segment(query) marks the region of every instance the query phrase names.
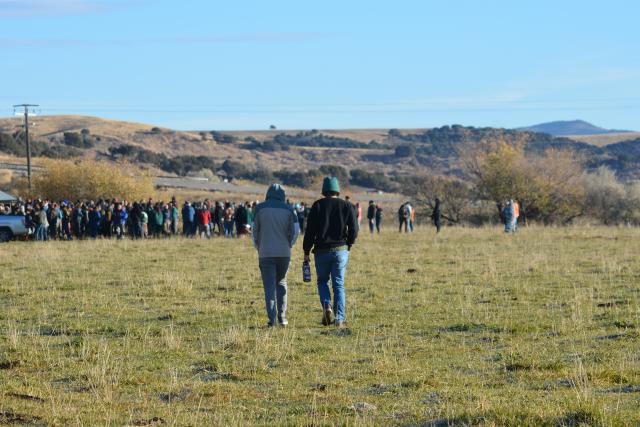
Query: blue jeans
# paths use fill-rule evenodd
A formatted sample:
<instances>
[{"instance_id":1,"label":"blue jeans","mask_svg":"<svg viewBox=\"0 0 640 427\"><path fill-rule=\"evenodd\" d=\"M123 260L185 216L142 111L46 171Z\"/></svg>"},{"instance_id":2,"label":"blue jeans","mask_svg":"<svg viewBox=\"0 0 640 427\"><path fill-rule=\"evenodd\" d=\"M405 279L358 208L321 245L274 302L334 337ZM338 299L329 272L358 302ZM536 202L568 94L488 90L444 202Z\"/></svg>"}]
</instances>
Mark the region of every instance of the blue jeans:
<instances>
[{"instance_id":1,"label":"blue jeans","mask_svg":"<svg viewBox=\"0 0 640 427\"><path fill-rule=\"evenodd\" d=\"M323 307L331 303L331 295L329 287L329 280L331 279L333 291L333 309L336 321L345 321L345 315L346 297L344 287L344 279L350 253L346 250L322 253L316 253L314 258L317 277L317 284L320 301Z\"/></svg>"},{"instance_id":2,"label":"blue jeans","mask_svg":"<svg viewBox=\"0 0 640 427\"><path fill-rule=\"evenodd\" d=\"M233 233L234 223L230 221L224 221L224 235L229 238L233 237Z\"/></svg>"},{"instance_id":3,"label":"blue jeans","mask_svg":"<svg viewBox=\"0 0 640 427\"><path fill-rule=\"evenodd\" d=\"M278 323L282 323L286 318L287 298L287 281L286 277L290 261L289 257L265 257L259 259L259 266L263 283L265 295L265 302L269 325L275 325L277 315Z\"/></svg>"},{"instance_id":4,"label":"blue jeans","mask_svg":"<svg viewBox=\"0 0 640 427\"><path fill-rule=\"evenodd\" d=\"M36 241L47 241L48 239L48 227L39 224L36 226L35 233L35 237Z\"/></svg>"}]
</instances>

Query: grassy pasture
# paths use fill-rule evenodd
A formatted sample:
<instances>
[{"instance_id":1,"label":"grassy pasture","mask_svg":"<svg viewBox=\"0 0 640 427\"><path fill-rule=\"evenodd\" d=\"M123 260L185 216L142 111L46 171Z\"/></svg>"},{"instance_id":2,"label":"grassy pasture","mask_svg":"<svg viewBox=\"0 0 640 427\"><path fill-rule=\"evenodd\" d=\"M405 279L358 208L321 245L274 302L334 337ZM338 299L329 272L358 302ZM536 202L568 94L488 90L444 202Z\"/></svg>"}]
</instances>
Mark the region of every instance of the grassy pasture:
<instances>
[{"instance_id":1,"label":"grassy pasture","mask_svg":"<svg viewBox=\"0 0 640 427\"><path fill-rule=\"evenodd\" d=\"M381 236L363 235L353 250L347 277L348 330L321 327L316 286L301 282L299 242L289 275L289 327L265 329L266 320L256 255L248 240L92 241L0 244L0 424L63 425L528 425L638 425L640 421L640 354L639 337L640 229L604 228L532 228L507 236L498 229L453 228L435 236L430 228L408 236L388 231Z\"/></svg>"}]
</instances>

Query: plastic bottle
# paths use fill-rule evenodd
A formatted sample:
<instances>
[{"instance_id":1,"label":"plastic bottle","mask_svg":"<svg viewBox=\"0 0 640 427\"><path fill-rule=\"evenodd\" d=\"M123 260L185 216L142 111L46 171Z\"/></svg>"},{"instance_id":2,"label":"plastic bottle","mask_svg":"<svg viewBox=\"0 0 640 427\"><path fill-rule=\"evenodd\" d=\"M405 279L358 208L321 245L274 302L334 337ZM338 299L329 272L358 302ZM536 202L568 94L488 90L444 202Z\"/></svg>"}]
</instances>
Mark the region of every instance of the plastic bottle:
<instances>
[{"instance_id":1,"label":"plastic bottle","mask_svg":"<svg viewBox=\"0 0 640 427\"><path fill-rule=\"evenodd\" d=\"M311 280L311 270L310 263L306 261L304 261L302 265L302 269L303 279L304 282L310 282Z\"/></svg>"}]
</instances>

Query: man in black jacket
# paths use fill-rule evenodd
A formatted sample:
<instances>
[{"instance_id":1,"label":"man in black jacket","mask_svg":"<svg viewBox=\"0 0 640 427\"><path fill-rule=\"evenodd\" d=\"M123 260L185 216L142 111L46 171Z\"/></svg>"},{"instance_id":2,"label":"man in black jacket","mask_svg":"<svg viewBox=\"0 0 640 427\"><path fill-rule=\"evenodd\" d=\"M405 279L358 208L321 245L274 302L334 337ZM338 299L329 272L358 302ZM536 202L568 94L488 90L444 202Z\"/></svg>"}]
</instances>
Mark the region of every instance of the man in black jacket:
<instances>
[{"instance_id":1,"label":"man in black jacket","mask_svg":"<svg viewBox=\"0 0 640 427\"><path fill-rule=\"evenodd\" d=\"M436 227L436 232L439 233L441 228L441 210L439 197L435 199L435 204L431 217L435 227Z\"/></svg>"},{"instance_id":2,"label":"man in black jacket","mask_svg":"<svg viewBox=\"0 0 640 427\"><path fill-rule=\"evenodd\" d=\"M370 233L374 233L374 229L376 214L376 206L373 200L370 200L367 212L367 218L368 220Z\"/></svg>"},{"instance_id":3,"label":"man in black jacket","mask_svg":"<svg viewBox=\"0 0 640 427\"><path fill-rule=\"evenodd\" d=\"M357 218L351 204L339 198L340 190L337 178L333 177L326 177L323 182L322 193L324 197L314 203L309 212L303 246L305 261L309 262L311 249L313 249L317 278L318 291L323 312L322 325L328 325L332 323L332 316L335 311L335 325L339 328L344 327L346 298L344 287L344 279L349 256L349 252L357 237L358 231ZM329 278L332 282L333 294L333 310L331 302L331 293L329 287Z\"/></svg>"}]
</instances>

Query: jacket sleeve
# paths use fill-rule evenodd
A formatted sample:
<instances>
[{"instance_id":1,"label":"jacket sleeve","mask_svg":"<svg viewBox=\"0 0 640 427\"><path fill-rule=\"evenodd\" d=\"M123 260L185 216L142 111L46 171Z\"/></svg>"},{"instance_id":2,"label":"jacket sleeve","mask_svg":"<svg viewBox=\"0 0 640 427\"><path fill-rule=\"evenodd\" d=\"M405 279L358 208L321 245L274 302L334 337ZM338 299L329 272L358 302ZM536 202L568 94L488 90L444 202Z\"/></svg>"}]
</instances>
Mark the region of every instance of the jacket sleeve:
<instances>
[{"instance_id":1,"label":"jacket sleeve","mask_svg":"<svg viewBox=\"0 0 640 427\"><path fill-rule=\"evenodd\" d=\"M310 211L307 220L307 226L304 235L303 245L303 249L305 254L309 254L314 244L316 238L317 228L317 210L315 202Z\"/></svg>"},{"instance_id":2,"label":"jacket sleeve","mask_svg":"<svg viewBox=\"0 0 640 427\"><path fill-rule=\"evenodd\" d=\"M354 209L347 209L347 245L350 247L355 243L358 233L357 215L355 213Z\"/></svg>"},{"instance_id":3,"label":"jacket sleeve","mask_svg":"<svg viewBox=\"0 0 640 427\"><path fill-rule=\"evenodd\" d=\"M257 209L255 216L253 225L252 230L252 237L254 245L256 249L259 249L259 236L260 230L259 212Z\"/></svg>"},{"instance_id":4,"label":"jacket sleeve","mask_svg":"<svg viewBox=\"0 0 640 427\"><path fill-rule=\"evenodd\" d=\"M300 233L300 229L298 220L296 215L292 210L289 219L289 241L290 247L294 246L298 238Z\"/></svg>"}]
</instances>

